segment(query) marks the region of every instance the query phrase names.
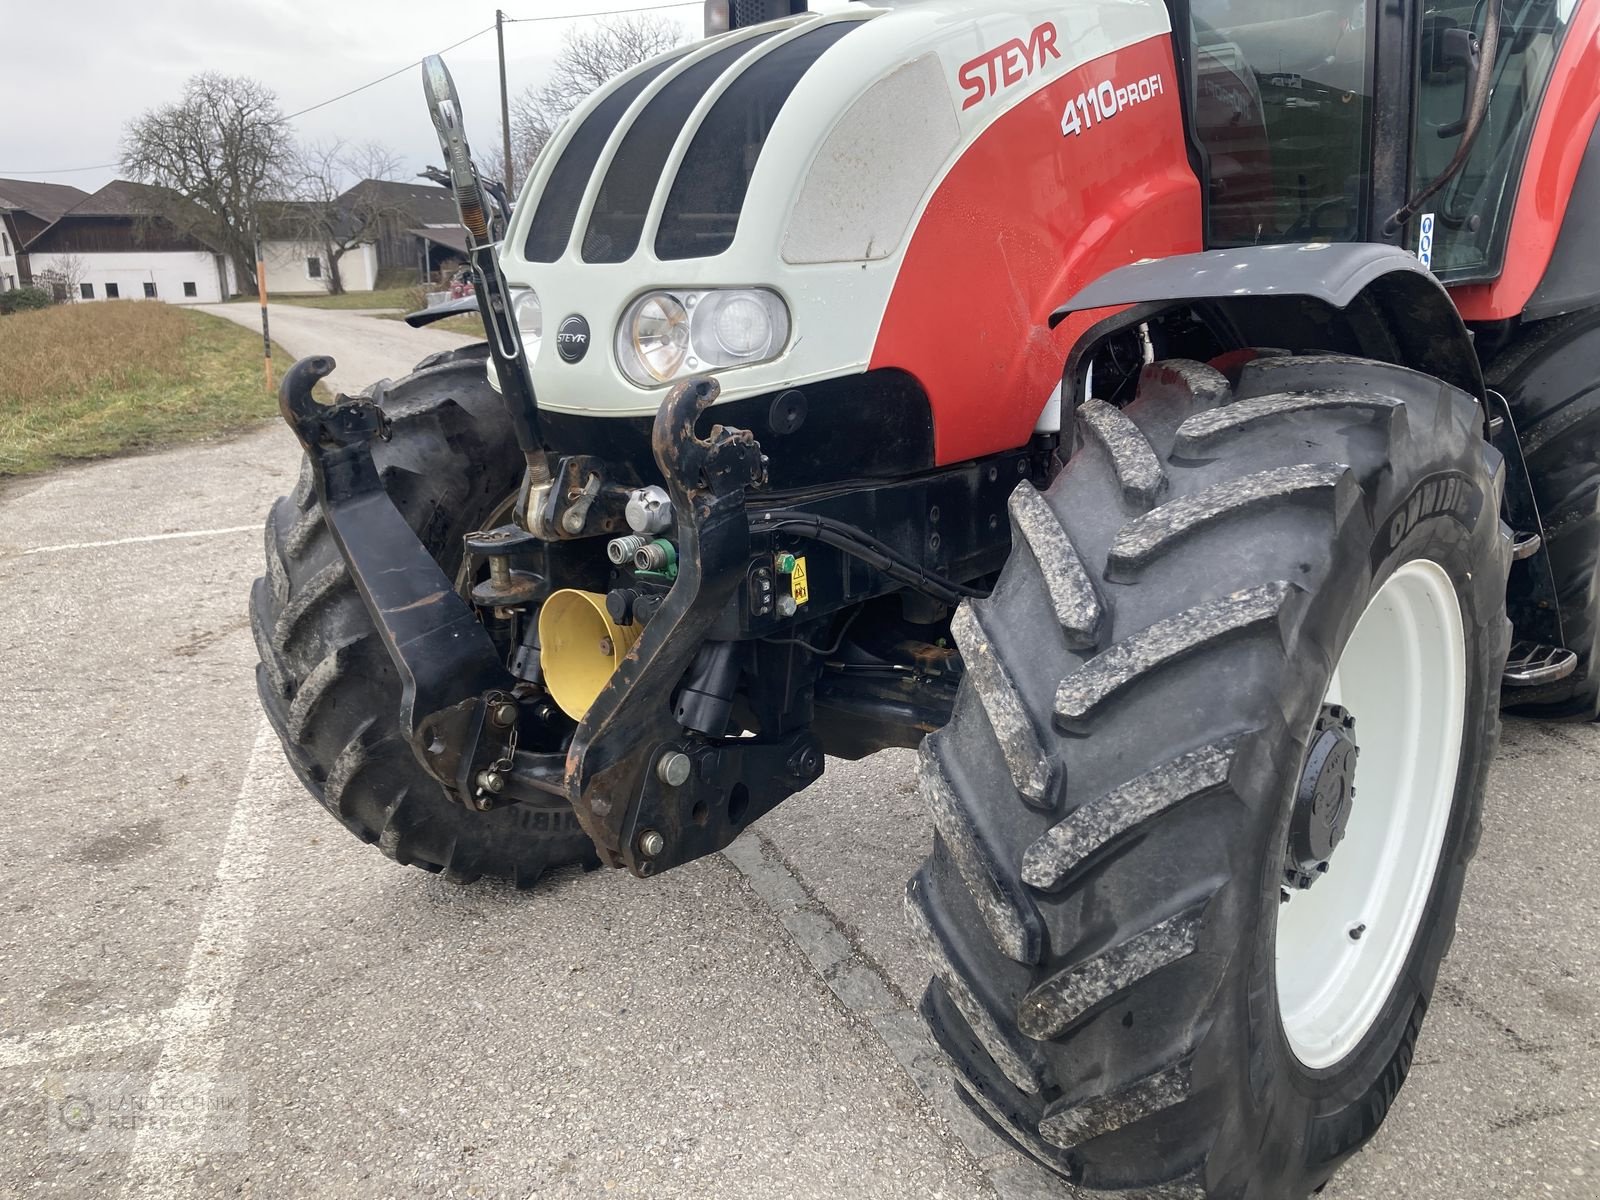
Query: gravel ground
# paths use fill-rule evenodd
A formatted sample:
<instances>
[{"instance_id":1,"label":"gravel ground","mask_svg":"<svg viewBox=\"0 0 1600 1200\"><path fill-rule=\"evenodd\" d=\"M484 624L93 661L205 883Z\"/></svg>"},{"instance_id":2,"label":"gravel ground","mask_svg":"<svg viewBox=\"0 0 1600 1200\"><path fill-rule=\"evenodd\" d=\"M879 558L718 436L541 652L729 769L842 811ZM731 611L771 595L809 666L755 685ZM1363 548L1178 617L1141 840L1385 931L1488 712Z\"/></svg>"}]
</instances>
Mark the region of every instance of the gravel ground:
<instances>
[{"instance_id":1,"label":"gravel ground","mask_svg":"<svg viewBox=\"0 0 1600 1200\"><path fill-rule=\"evenodd\" d=\"M609 873L566 872L530 895L486 883L464 888L397 866L345 835L294 784L256 708L245 597L260 564L259 525L271 498L292 486L298 455L280 426L234 441L71 469L0 493L0 726L13 775L0 904L0 1196L405 1196L1062 1197L954 1105L909 1008L925 975L900 922L900 893L931 836L903 753L843 765L768 817L730 851L646 883ZM1600 841L1593 812L1600 729L1511 721L1491 787L1484 842L1416 1067L1383 1134L1329 1186L1330 1199L1600 1197ZM337 311L274 308L273 335L295 352L336 354L335 386L350 391L464 339ZM252 308L213 310L250 325Z\"/></svg>"}]
</instances>

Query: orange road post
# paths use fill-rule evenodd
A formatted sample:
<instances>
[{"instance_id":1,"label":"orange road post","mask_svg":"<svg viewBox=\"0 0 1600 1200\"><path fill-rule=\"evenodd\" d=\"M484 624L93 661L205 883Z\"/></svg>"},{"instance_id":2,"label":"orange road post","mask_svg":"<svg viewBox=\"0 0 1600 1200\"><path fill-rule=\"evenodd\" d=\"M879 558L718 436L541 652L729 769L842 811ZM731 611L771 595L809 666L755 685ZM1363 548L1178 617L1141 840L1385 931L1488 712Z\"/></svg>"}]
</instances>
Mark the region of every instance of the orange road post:
<instances>
[{"instance_id":1,"label":"orange road post","mask_svg":"<svg viewBox=\"0 0 1600 1200\"><path fill-rule=\"evenodd\" d=\"M266 388L270 395L275 389L272 361L268 311L268 299L264 255L258 221L255 233L255 248L256 268L263 340L264 374Z\"/></svg>"}]
</instances>

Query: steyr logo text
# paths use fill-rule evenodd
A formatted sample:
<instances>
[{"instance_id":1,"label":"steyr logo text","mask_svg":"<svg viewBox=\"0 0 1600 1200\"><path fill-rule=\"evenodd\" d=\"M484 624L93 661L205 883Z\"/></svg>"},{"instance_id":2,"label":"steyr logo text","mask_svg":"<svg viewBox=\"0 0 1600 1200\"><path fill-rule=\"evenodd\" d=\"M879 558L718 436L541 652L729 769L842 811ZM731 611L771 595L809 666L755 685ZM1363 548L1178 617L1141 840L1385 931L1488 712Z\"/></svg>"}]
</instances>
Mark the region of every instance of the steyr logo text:
<instances>
[{"instance_id":1,"label":"steyr logo text","mask_svg":"<svg viewBox=\"0 0 1600 1200\"><path fill-rule=\"evenodd\" d=\"M574 314L564 319L558 328L556 339L558 354L565 362L575 364L584 358L589 347L590 337L590 330L586 319L580 315Z\"/></svg>"},{"instance_id":2,"label":"steyr logo text","mask_svg":"<svg viewBox=\"0 0 1600 1200\"><path fill-rule=\"evenodd\" d=\"M1053 23L1046 22L1033 30L1027 40L1013 39L965 63L958 72L958 82L967 96L962 106L965 110L1014 85L1045 65L1049 58L1060 59L1061 55L1056 45L1057 29Z\"/></svg>"}]
</instances>

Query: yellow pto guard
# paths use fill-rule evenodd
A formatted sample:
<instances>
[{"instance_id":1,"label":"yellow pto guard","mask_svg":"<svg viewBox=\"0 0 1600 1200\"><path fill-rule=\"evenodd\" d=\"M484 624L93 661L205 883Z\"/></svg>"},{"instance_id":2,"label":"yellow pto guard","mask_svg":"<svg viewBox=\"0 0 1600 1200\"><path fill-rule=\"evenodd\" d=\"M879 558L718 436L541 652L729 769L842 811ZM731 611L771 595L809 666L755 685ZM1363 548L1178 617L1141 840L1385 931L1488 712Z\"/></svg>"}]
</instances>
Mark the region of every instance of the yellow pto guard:
<instances>
[{"instance_id":1,"label":"yellow pto guard","mask_svg":"<svg viewBox=\"0 0 1600 1200\"><path fill-rule=\"evenodd\" d=\"M619 626L610 617L603 594L566 588L553 594L539 613L540 659L547 689L564 713L580 722L625 655L643 632L638 624Z\"/></svg>"}]
</instances>

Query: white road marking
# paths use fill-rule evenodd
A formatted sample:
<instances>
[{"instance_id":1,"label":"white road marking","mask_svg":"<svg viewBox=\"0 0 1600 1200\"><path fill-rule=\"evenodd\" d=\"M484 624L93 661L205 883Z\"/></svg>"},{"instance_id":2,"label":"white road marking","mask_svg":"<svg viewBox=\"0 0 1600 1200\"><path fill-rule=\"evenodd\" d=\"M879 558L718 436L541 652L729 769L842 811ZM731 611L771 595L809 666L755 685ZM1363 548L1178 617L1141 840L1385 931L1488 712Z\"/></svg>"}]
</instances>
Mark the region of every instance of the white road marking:
<instances>
[{"instance_id":1,"label":"white road marking","mask_svg":"<svg viewBox=\"0 0 1600 1200\"><path fill-rule=\"evenodd\" d=\"M122 1049L166 1038L169 1027L169 1012L162 1011L151 1014L123 1016L50 1030L0 1037L0 1070Z\"/></svg>"},{"instance_id":2,"label":"white road marking","mask_svg":"<svg viewBox=\"0 0 1600 1200\"><path fill-rule=\"evenodd\" d=\"M59 544L30 548L19 552L19 556L25 556L74 550L91 549L182 539L218 536L246 532L259 532L261 525L257 523L249 525L136 536L100 541Z\"/></svg>"},{"instance_id":3,"label":"white road marking","mask_svg":"<svg viewBox=\"0 0 1600 1200\"><path fill-rule=\"evenodd\" d=\"M148 1098L153 1111L203 1108L225 1051L226 1030L248 949L249 934L265 874L269 838L276 825L273 811L282 774L280 746L269 725L263 720L254 743L179 995L168 1016L168 1037L153 1075ZM189 1190L194 1180L183 1169L198 1148L171 1128L155 1122L140 1125L129 1158L123 1196L175 1198Z\"/></svg>"}]
</instances>

